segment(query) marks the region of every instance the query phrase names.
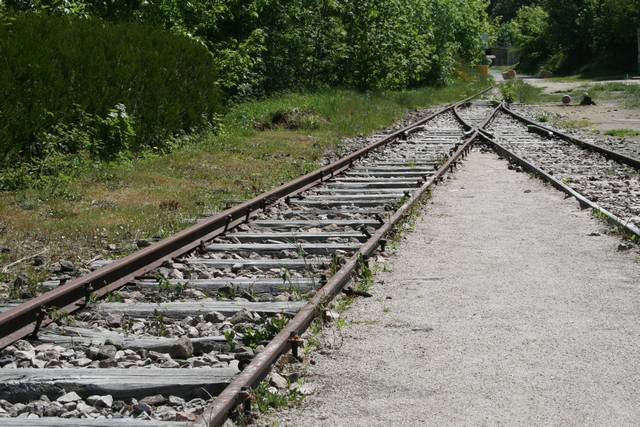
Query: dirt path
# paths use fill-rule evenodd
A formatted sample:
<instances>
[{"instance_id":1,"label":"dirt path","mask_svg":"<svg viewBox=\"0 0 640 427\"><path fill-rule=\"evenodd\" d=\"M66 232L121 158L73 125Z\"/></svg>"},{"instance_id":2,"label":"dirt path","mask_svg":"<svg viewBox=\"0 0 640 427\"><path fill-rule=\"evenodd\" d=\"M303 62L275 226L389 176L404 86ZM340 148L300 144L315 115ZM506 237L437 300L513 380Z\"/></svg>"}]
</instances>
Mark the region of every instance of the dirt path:
<instances>
[{"instance_id":1,"label":"dirt path","mask_svg":"<svg viewBox=\"0 0 640 427\"><path fill-rule=\"evenodd\" d=\"M526 175L508 171L505 163L492 154L474 153L461 171L443 187L439 187L413 233L409 234L391 263L392 272L381 274L371 299L360 300L348 313L342 348L317 358L308 380L318 392L307 398L303 407L280 415L283 426L380 426L488 424L517 424L628 425L640 423L640 352L640 267L638 253L617 251L618 238L602 234L603 225L555 191Z\"/></svg>"}]
</instances>

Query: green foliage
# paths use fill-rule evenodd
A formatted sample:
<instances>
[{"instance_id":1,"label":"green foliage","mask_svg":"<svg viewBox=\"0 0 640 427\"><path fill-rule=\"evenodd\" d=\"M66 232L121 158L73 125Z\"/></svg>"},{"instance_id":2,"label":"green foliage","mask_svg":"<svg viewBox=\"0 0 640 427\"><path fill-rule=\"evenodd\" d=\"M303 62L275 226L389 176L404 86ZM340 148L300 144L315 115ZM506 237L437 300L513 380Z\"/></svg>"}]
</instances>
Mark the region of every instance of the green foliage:
<instances>
[{"instance_id":1,"label":"green foliage","mask_svg":"<svg viewBox=\"0 0 640 427\"><path fill-rule=\"evenodd\" d=\"M503 41L510 40L521 50L521 64L524 71L535 72L539 66L555 71L566 72L580 70L586 73L597 72L612 73L636 69L637 60L637 30L640 25L640 0L568 0L560 2L552 0L497 0L492 2L492 13L511 20L508 24L497 29ZM494 21L499 24L503 21L499 19Z\"/></svg>"},{"instance_id":2,"label":"green foliage","mask_svg":"<svg viewBox=\"0 0 640 427\"><path fill-rule=\"evenodd\" d=\"M234 352L237 344L235 340L236 332L232 329L228 329L223 332L223 334L226 342L229 348L229 352Z\"/></svg>"},{"instance_id":3,"label":"green foliage","mask_svg":"<svg viewBox=\"0 0 640 427\"><path fill-rule=\"evenodd\" d=\"M173 134L207 126L220 106L220 98L216 84L217 69L212 56L205 47L184 36L167 33L144 25L129 23L109 24L94 19L30 13L19 13L5 19L0 28L0 49L3 59L0 63L0 90L3 94L0 102L0 165L21 160L41 159L57 154L77 154L85 151L90 158L111 159L131 150L136 151L164 145Z\"/></svg>"},{"instance_id":4,"label":"green foliage","mask_svg":"<svg viewBox=\"0 0 640 427\"><path fill-rule=\"evenodd\" d=\"M374 283L374 277L368 262L360 255L357 262L357 267L355 279L355 290L359 292L366 292L370 290Z\"/></svg>"},{"instance_id":5,"label":"green foliage","mask_svg":"<svg viewBox=\"0 0 640 427\"><path fill-rule=\"evenodd\" d=\"M152 318L148 321L148 330L150 334L161 337L167 336L168 332L165 323L165 319L163 313L156 309L153 314Z\"/></svg>"},{"instance_id":6,"label":"green foliage","mask_svg":"<svg viewBox=\"0 0 640 427\"><path fill-rule=\"evenodd\" d=\"M64 7L56 0L9 0L8 5L12 9L45 11L49 13L96 17L109 21L133 21L155 25L190 38L207 46L214 55L220 67L220 86L234 102L274 91L322 87L328 85L343 85L366 89L402 88L419 84L449 81L453 76L455 61L475 62L481 50L480 33L489 32L485 0L435 0L428 2L417 0L323 0L312 2L301 0L231 0L176 2L165 0L106 2L99 0L66 0Z\"/></svg>"},{"instance_id":7,"label":"green foliage","mask_svg":"<svg viewBox=\"0 0 640 427\"><path fill-rule=\"evenodd\" d=\"M517 102L525 104L539 104L554 98L544 94L544 90L545 89L533 86L521 80L511 80L499 86L503 97L503 100L509 103Z\"/></svg>"},{"instance_id":8,"label":"green foliage","mask_svg":"<svg viewBox=\"0 0 640 427\"><path fill-rule=\"evenodd\" d=\"M631 129L612 129L614 130L609 130L605 132L606 135L611 136L622 138L632 137L630 138L640 137L640 131Z\"/></svg>"},{"instance_id":9,"label":"green foliage","mask_svg":"<svg viewBox=\"0 0 640 427\"><path fill-rule=\"evenodd\" d=\"M595 98L600 98L613 97L618 99L622 98L626 107L631 108L636 108L640 107L640 85L620 83L606 83L604 84L598 84L588 88L589 94Z\"/></svg>"},{"instance_id":10,"label":"green foliage","mask_svg":"<svg viewBox=\"0 0 640 427\"><path fill-rule=\"evenodd\" d=\"M254 390L254 397L253 401L260 413L265 413L272 409L282 408L290 406L301 401L304 396L296 389L286 390L282 392L278 391L271 391L269 385L266 381L262 381Z\"/></svg>"},{"instance_id":11,"label":"green foliage","mask_svg":"<svg viewBox=\"0 0 640 427\"><path fill-rule=\"evenodd\" d=\"M514 18L521 7L526 6L534 5L540 2L538 0L492 0L489 8L491 15L495 17L500 16L506 20L510 20Z\"/></svg>"},{"instance_id":12,"label":"green foliage","mask_svg":"<svg viewBox=\"0 0 640 427\"><path fill-rule=\"evenodd\" d=\"M187 287L187 282L178 282L174 284L163 276L159 274L155 277L158 282L157 290L158 292L158 302L165 301L174 301L181 298L183 293Z\"/></svg>"},{"instance_id":13,"label":"green foliage","mask_svg":"<svg viewBox=\"0 0 640 427\"><path fill-rule=\"evenodd\" d=\"M244 334L243 343L248 346L254 349L259 345L274 338L286 325L289 319L283 315L277 315L270 318L263 324L255 328L249 327L244 330Z\"/></svg>"},{"instance_id":14,"label":"green foliage","mask_svg":"<svg viewBox=\"0 0 640 427\"><path fill-rule=\"evenodd\" d=\"M519 46L521 58L520 65L524 71L536 72L538 68L549 55L549 51L546 45L546 41L545 36L549 29L549 16L545 9L539 6L524 6L518 10L515 18L511 21L510 26L513 41Z\"/></svg>"}]
</instances>

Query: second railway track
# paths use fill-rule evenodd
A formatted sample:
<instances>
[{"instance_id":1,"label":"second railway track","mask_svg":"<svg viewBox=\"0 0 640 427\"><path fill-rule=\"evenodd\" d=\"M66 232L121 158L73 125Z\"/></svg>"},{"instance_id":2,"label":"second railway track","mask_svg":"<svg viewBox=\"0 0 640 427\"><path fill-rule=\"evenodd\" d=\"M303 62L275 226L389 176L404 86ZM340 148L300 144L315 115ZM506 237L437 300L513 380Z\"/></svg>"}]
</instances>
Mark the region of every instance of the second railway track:
<instances>
[{"instance_id":1,"label":"second railway track","mask_svg":"<svg viewBox=\"0 0 640 427\"><path fill-rule=\"evenodd\" d=\"M366 259L385 243L385 237L419 199L460 161L479 137L517 163L538 165L554 179L638 235L629 201L639 201L638 169L540 131L500 108L496 110L483 100L474 104L469 99L447 108L304 177L207 220L167 240L69 283L46 282L51 291L16 306L7 305L0 316L2 354L0 358L0 408L7 418L0 418L0 425L165 426L221 425L236 406L252 397L248 387L255 386L281 354L291 349L297 353L302 333L318 313L319 308L343 289L353 275L369 267ZM597 183L605 176L617 186L603 188Z\"/></svg>"}]
</instances>

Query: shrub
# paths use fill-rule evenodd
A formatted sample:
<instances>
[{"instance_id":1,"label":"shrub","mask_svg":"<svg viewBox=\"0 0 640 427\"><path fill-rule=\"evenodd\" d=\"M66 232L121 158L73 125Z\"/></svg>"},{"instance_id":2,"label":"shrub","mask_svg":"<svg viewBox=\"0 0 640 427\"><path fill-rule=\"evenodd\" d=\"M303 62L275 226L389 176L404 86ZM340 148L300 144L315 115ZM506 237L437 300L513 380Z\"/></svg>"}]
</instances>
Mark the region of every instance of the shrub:
<instances>
[{"instance_id":1,"label":"shrub","mask_svg":"<svg viewBox=\"0 0 640 427\"><path fill-rule=\"evenodd\" d=\"M220 109L221 99L217 85L217 71L214 59L206 47L188 37L133 23L106 23L96 19L25 12L6 17L0 26L0 94L0 164L48 156L51 152L74 153L86 149L93 157L111 158L130 149L134 151L153 146L160 146L174 134L206 126Z\"/></svg>"}]
</instances>

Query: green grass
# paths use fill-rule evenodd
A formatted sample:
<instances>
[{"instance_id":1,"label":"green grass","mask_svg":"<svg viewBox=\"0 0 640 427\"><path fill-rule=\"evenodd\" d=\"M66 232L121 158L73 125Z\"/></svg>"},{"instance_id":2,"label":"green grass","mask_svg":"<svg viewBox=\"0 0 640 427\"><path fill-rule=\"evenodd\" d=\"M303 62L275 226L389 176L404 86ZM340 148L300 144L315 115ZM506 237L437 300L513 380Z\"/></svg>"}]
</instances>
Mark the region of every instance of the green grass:
<instances>
[{"instance_id":1,"label":"green grass","mask_svg":"<svg viewBox=\"0 0 640 427\"><path fill-rule=\"evenodd\" d=\"M581 85L566 92L572 96L578 101L584 93L588 93L596 103L603 100L620 100L626 108L640 108L640 84L634 83L610 82L591 85L587 84Z\"/></svg>"},{"instance_id":2,"label":"green grass","mask_svg":"<svg viewBox=\"0 0 640 427\"><path fill-rule=\"evenodd\" d=\"M556 97L545 93L543 88L536 87L521 80L513 80L501 85L502 94L504 99L525 104L540 104L556 100Z\"/></svg>"},{"instance_id":3,"label":"green grass","mask_svg":"<svg viewBox=\"0 0 640 427\"><path fill-rule=\"evenodd\" d=\"M561 120L556 123L559 127L570 129L579 129L588 127L591 125L591 121L587 119L568 119L564 120Z\"/></svg>"},{"instance_id":4,"label":"green grass","mask_svg":"<svg viewBox=\"0 0 640 427\"><path fill-rule=\"evenodd\" d=\"M640 131L631 129L612 129L614 130L609 130L605 132L605 135L623 138L632 137L630 138L636 137L640 137Z\"/></svg>"},{"instance_id":5,"label":"green grass","mask_svg":"<svg viewBox=\"0 0 640 427\"><path fill-rule=\"evenodd\" d=\"M368 134L392 124L410 109L455 101L486 87L488 83L473 80L439 88L423 88L398 92L366 93L344 90L331 90L317 93L287 94L236 106L222 118L222 132L218 134L206 133L192 136L168 154L147 154L140 158L104 163L81 162L71 171L58 171L54 176L47 176L29 188L8 192L0 192L0 245L12 248L10 253L0 253L0 266L47 248L48 262L66 258L74 261L91 258L100 253L109 258L121 256L135 249L132 243L139 239L165 237L185 227L184 220L220 210L256 195L318 167L319 161L327 151L334 150L342 138ZM315 119L296 130L278 126L264 130L256 130L256 124L268 122L274 112L293 109L313 112ZM117 251L105 251L108 244L117 245ZM11 271L23 270L28 263L23 263Z\"/></svg>"},{"instance_id":6,"label":"green grass","mask_svg":"<svg viewBox=\"0 0 640 427\"><path fill-rule=\"evenodd\" d=\"M598 84L589 88L589 93L594 99L603 98L609 98L622 99L626 108L640 108L640 84L628 83L630 84L620 83L606 83L604 84Z\"/></svg>"}]
</instances>

